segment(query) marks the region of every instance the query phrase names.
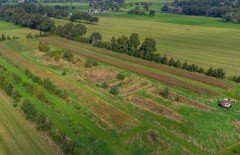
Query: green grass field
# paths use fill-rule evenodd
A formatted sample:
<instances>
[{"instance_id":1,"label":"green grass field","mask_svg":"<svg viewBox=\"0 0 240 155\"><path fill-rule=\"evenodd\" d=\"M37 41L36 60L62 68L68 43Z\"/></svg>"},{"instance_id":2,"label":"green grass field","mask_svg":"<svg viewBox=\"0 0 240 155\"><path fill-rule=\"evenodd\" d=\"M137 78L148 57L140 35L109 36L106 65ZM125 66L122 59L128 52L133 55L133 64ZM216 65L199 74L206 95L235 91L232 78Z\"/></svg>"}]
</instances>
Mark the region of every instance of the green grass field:
<instances>
[{"instance_id":1,"label":"green grass field","mask_svg":"<svg viewBox=\"0 0 240 155\"><path fill-rule=\"evenodd\" d=\"M21 38L25 38L28 33L34 34L39 33L37 30L30 29L26 28L22 28L18 26L11 23L3 22L5 21L0 21L0 35L3 34L5 35L5 37L9 36L11 37L16 36Z\"/></svg>"},{"instance_id":2,"label":"green grass field","mask_svg":"<svg viewBox=\"0 0 240 155\"><path fill-rule=\"evenodd\" d=\"M57 151L54 150L54 146L50 144L51 143L47 141L47 137L44 136L39 134L34 127L27 122L23 116L19 113L17 109L14 109L11 102L7 96L3 94L2 90L0 90L0 124L0 154L23 154L21 155L28 154L57 154Z\"/></svg>"},{"instance_id":3,"label":"green grass field","mask_svg":"<svg viewBox=\"0 0 240 155\"><path fill-rule=\"evenodd\" d=\"M155 39L157 43L157 51L163 55L166 54L170 57L184 61L186 60L190 63L195 63L206 68L210 66L217 67L221 67L225 69L228 75L235 75L239 73L240 69L240 65L239 61L240 57L239 51L240 47L240 39L239 35L240 29L240 25L236 24L223 23L220 19L212 18L165 14L158 14L154 17L130 15L128 15L125 12L121 13L100 14L100 22L96 25L85 24L88 31L88 35L93 32L101 32L104 41L110 41L112 36L130 35L132 33L138 33L142 40L147 37ZM57 24L62 24L68 21L62 20L55 20Z\"/></svg>"}]
</instances>

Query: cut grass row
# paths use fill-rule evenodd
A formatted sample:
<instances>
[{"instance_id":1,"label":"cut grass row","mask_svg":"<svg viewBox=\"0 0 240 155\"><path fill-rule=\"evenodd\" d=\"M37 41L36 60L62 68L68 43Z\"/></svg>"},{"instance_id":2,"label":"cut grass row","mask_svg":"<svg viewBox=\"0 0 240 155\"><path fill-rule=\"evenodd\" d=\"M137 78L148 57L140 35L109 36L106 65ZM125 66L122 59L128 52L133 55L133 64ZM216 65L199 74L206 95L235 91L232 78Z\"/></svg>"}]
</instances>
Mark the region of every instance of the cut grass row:
<instances>
[{"instance_id":1,"label":"cut grass row","mask_svg":"<svg viewBox=\"0 0 240 155\"><path fill-rule=\"evenodd\" d=\"M179 69L165 65L158 64L150 61L145 60L131 56L125 54L114 52L104 49L99 48L89 45L75 42L75 45L77 45L85 49L91 50L94 51L113 57L118 58L129 61L135 63L145 66L160 70L168 73L183 77L189 79L207 84L213 86L221 88L228 89L233 88L233 84L229 82L215 78L207 76L202 74L191 72L181 69ZM62 40L62 38L54 38L57 39Z\"/></svg>"},{"instance_id":2,"label":"cut grass row","mask_svg":"<svg viewBox=\"0 0 240 155\"><path fill-rule=\"evenodd\" d=\"M182 88L193 91L193 92L206 94L217 95L218 93L216 91L202 87L197 85L191 84L185 81L178 79L165 75L161 75L154 72L142 68L129 65L121 61L117 61L108 58L103 55L97 54L92 54L86 51L88 51L89 50L82 51L82 48L76 45L76 41L74 45L74 41L70 41L65 39L56 39L56 37L50 37L46 38L42 38L41 41L58 47L73 51L76 53L86 57L112 65L116 67L117 67L128 70L134 73L142 75L147 77L164 83L170 85Z\"/></svg>"}]
</instances>

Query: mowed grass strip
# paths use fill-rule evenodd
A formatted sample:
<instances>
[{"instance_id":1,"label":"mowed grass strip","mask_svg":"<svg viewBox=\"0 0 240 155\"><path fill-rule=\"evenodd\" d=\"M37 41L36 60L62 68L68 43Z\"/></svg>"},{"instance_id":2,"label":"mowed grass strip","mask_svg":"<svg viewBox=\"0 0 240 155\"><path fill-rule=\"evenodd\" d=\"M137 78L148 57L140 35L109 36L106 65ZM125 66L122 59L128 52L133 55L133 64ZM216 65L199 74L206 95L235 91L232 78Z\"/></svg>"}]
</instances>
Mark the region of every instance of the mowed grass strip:
<instances>
[{"instance_id":1,"label":"mowed grass strip","mask_svg":"<svg viewBox=\"0 0 240 155\"><path fill-rule=\"evenodd\" d=\"M20 115L17 110L12 107L11 99L0 89L0 144L0 154L47 154L61 154L61 152L57 149L55 145L49 143L51 142L46 140L49 138L42 136L35 130L33 126L30 126L30 125L24 117Z\"/></svg>"},{"instance_id":2,"label":"mowed grass strip","mask_svg":"<svg viewBox=\"0 0 240 155\"><path fill-rule=\"evenodd\" d=\"M76 46L73 41L68 40L64 39L59 40L54 37L51 37L47 38L41 38L40 40L43 42L62 48L74 51L76 53L86 57L112 65L116 67L117 67L128 70L134 73L139 74L152 79L162 82L166 84L182 88L193 91L193 92L206 94L217 95L218 93L219 92L209 89L193 84L187 82L182 80L167 76L168 75L161 75L151 71L138 67L133 66L125 63L120 60L118 61L111 59L108 58L103 55L100 55L92 54L86 51L83 51Z\"/></svg>"},{"instance_id":3,"label":"mowed grass strip","mask_svg":"<svg viewBox=\"0 0 240 155\"><path fill-rule=\"evenodd\" d=\"M140 108L151 112L156 114L161 115L170 119L181 122L182 121L185 119L181 116L173 112L167 108L161 105L156 103L153 101L137 95L134 95L127 98L127 101L136 106L140 107Z\"/></svg>"},{"instance_id":4,"label":"mowed grass strip","mask_svg":"<svg viewBox=\"0 0 240 155\"><path fill-rule=\"evenodd\" d=\"M75 44L85 49L86 49L98 52L102 54L103 54L117 58L118 58L129 61L135 63L152 68L156 69L172 74L183 77L189 79L207 84L212 86L221 88L226 89L230 89L234 87L235 86L231 83L227 81L222 80L204 75L202 74L191 72L181 69L179 69L165 65L158 64L153 62L130 56L126 54L114 52L104 49L99 48L89 45L81 43L76 43L76 42L72 44ZM64 40L61 38L57 38L55 39Z\"/></svg>"},{"instance_id":5,"label":"mowed grass strip","mask_svg":"<svg viewBox=\"0 0 240 155\"><path fill-rule=\"evenodd\" d=\"M70 82L69 81L59 77L52 73L42 68L23 57L15 52L11 51L0 45L0 51L3 55L11 60L16 64L23 68L23 69L27 68L33 73L37 75L42 78L48 78L61 87L72 92L76 94L81 101L84 97L85 103L84 101L84 106L85 106L95 115L99 117L104 121L108 123L114 125L115 129L120 131L127 130L136 125L139 123L138 121L129 115L117 108L109 104L97 97L93 97L92 94L91 94L75 85ZM98 112L100 111L96 109L100 109L104 110L105 109L104 113L102 112Z\"/></svg>"}]
</instances>

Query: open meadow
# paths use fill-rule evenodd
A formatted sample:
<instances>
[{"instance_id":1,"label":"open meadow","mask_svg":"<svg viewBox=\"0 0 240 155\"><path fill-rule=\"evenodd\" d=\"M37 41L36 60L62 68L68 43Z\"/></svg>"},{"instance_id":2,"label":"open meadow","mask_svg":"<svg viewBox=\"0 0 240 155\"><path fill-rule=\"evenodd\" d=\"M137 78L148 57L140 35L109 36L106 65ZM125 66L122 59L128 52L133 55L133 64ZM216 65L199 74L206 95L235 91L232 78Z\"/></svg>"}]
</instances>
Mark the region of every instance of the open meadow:
<instances>
[{"instance_id":1,"label":"open meadow","mask_svg":"<svg viewBox=\"0 0 240 155\"><path fill-rule=\"evenodd\" d=\"M190 63L195 63L200 66L207 68L210 66L217 67L221 67L226 71L228 75L234 75L240 72L240 62L239 64L240 56L239 52L240 46L240 35L239 37L240 28L240 24L223 23L220 19L214 18L179 15L163 14L158 13L153 17L145 16L129 15L125 12L121 13L108 13L99 15L100 20L98 24L94 25L89 24L85 24L88 31L88 36L93 32L100 32L104 41L110 41L113 36L118 37L122 35L128 36L132 33L137 33L142 40L148 37L156 40L157 44L157 51L162 55L166 54L169 57L183 61L187 61ZM55 19L56 24L63 24L68 21Z\"/></svg>"}]
</instances>

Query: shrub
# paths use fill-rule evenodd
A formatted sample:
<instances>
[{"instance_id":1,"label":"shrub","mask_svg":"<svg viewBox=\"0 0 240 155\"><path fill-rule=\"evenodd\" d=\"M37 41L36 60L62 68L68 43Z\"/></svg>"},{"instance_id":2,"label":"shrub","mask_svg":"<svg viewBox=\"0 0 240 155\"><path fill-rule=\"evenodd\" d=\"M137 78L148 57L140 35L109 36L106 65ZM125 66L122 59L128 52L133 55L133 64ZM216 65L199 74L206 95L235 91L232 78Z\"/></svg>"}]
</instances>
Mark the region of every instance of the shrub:
<instances>
[{"instance_id":1,"label":"shrub","mask_svg":"<svg viewBox=\"0 0 240 155\"><path fill-rule=\"evenodd\" d=\"M16 102L20 102L21 96L17 91L14 91L12 95L13 100Z\"/></svg>"},{"instance_id":2,"label":"shrub","mask_svg":"<svg viewBox=\"0 0 240 155\"><path fill-rule=\"evenodd\" d=\"M26 120L27 119L33 120L36 115L36 110L35 109L29 100L24 100L21 106L22 111L25 113Z\"/></svg>"},{"instance_id":3,"label":"shrub","mask_svg":"<svg viewBox=\"0 0 240 155\"><path fill-rule=\"evenodd\" d=\"M22 78L18 75L14 73L13 76L13 80L15 84L21 84L22 82Z\"/></svg>"},{"instance_id":4,"label":"shrub","mask_svg":"<svg viewBox=\"0 0 240 155\"><path fill-rule=\"evenodd\" d=\"M63 58L67 60L69 62L73 62L73 52L71 51L65 51L63 54Z\"/></svg>"},{"instance_id":5,"label":"shrub","mask_svg":"<svg viewBox=\"0 0 240 155\"><path fill-rule=\"evenodd\" d=\"M67 75L67 73L68 72L64 71L63 70L62 75L66 76L64 75Z\"/></svg>"},{"instance_id":6,"label":"shrub","mask_svg":"<svg viewBox=\"0 0 240 155\"><path fill-rule=\"evenodd\" d=\"M119 91L118 92L118 88L119 87L115 86L110 89L110 93L114 95L118 95Z\"/></svg>"},{"instance_id":7,"label":"shrub","mask_svg":"<svg viewBox=\"0 0 240 155\"><path fill-rule=\"evenodd\" d=\"M87 59L85 63L85 67L87 68L91 68L91 67L99 65L97 64L99 63L95 60L89 59Z\"/></svg>"},{"instance_id":8,"label":"shrub","mask_svg":"<svg viewBox=\"0 0 240 155\"><path fill-rule=\"evenodd\" d=\"M125 78L125 76L123 72L120 72L119 74L118 72L117 79L124 80Z\"/></svg>"},{"instance_id":9,"label":"shrub","mask_svg":"<svg viewBox=\"0 0 240 155\"><path fill-rule=\"evenodd\" d=\"M164 88L162 95L164 98L169 98L169 89L168 88Z\"/></svg>"},{"instance_id":10,"label":"shrub","mask_svg":"<svg viewBox=\"0 0 240 155\"><path fill-rule=\"evenodd\" d=\"M39 42L39 46L38 47L40 51L47 53L50 51L49 46L45 43Z\"/></svg>"},{"instance_id":11,"label":"shrub","mask_svg":"<svg viewBox=\"0 0 240 155\"><path fill-rule=\"evenodd\" d=\"M107 82L103 82L101 86L102 88L107 89L108 87L108 83Z\"/></svg>"}]
</instances>

